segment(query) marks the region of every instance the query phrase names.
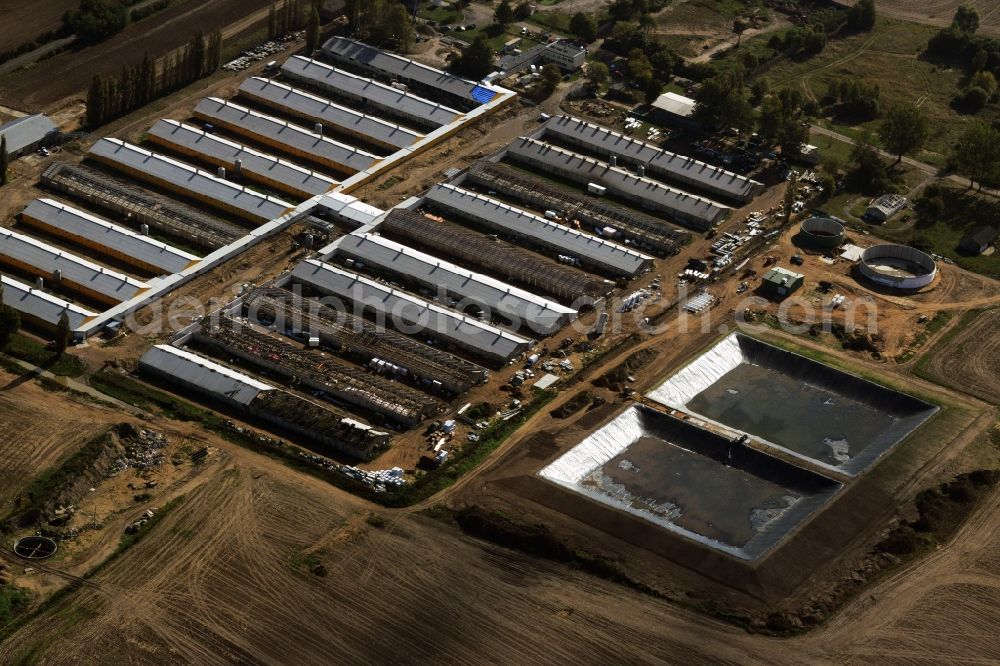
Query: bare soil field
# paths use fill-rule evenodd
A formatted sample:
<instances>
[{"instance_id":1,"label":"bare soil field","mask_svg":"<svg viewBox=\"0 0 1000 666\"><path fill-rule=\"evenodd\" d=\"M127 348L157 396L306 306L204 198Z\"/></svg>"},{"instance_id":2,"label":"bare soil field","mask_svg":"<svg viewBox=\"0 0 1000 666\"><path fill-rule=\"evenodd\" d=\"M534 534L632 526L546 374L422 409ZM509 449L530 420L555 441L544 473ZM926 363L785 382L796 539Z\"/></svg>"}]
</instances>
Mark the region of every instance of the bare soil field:
<instances>
[{"instance_id":1,"label":"bare soil field","mask_svg":"<svg viewBox=\"0 0 1000 666\"><path fill-rule=\"evenodd\" d=\"M917 364L918 371L937 382L994 404L1000 400L1000 376L996 373L1000 365L1000 335L996 334L1000 326L1000 309L993 308L982 312L971 318L963 317L954 330L941 339L939 343L927 351Z\"/></svg>"},{"instance_id":2,"label":"bare soil field","mask_svg":"<svg viewBox=\"0 0 1000 666\"><path fill-rule=\"evenodd\" d=\"M89 404L76 402L62 394L45 391L33 380L22 381L16 376L0 370L0 515L10 510L12 501L29 483L33 475L52 467L111 424L122 419L122 415Z\"/></svg>"},{"instance_id":3,"label":"bare soil field","mask_svg":"<svg viewBox=\"0 0 1000 666\"><path fill-rule=\"evenodd\" d=\"M950 25L957 7L964 4L973 7L978 11L980 18L979 32L988 35L1000 35L1000 4L993 0L924 0L917 2L910 0L879 0L877 10L879 15L940 27L945 27ZM837 0L839 4L851 7L856 0Z\"/></svg>"},{"instance_id":4,"label":"bare soil field","mask_svg":"<svg viewBox=\"0 0 1000 666\"><path fill-rule=\"evenodd\" d=\"M244 31L253 25L246 23L249 17L271 3L266 0L207 0L203 2L184 3L158 14L156 19L129 25L123 32L97 45L61 54L41 62L26 70L14 73L0 81L0 100L13 107L35 112L44 110L67 98L84 94L94 74L107 75L118 74L123 64L139 63L146 51L155 58L190 41L196 30L203 30L206 34L217 28L223 28L238 22Z\"/></svg>"},{"instance_id":5,"label":"bare soil field","mask_svg":"<svg viewBox=\"0 0 1000 666\"><path fill-rule=\"evenodd\" d=\"M76 0L46 0L38 2L25 2L21 0L0 0L0 17L4 18L0 24L0 44L2 49L13 48L43 33L61 27L63 14L68 10L77 8L80 3Z\"/></svg>"},{"instance_id":6,"label":"bare soil field","mask_svg":"<svg viewBox=\"0 0 1000 666\"><path fill-rule=\"evenodd\" d=\"M0 661L46 664L86 661L97 653L108 663L232 663L435 662L466 663L488 660L513 663L682 662L696 664L896 663L989 660L997 657L993 628L1000 619L998 553L1000 549L1000 494L992 495L948 546L879 582L822 628L798 638L779 640L746 633L692 611L558 565L473 540L444 525L416 515L384 515L382 520L368 518L373 510L356 499L259 456L235 448L183 490L184 498L140 543L91 579L92 584L66 595L0 645ZM326 575L308 573L319 564Z\"/></svg>"}]
</instances>

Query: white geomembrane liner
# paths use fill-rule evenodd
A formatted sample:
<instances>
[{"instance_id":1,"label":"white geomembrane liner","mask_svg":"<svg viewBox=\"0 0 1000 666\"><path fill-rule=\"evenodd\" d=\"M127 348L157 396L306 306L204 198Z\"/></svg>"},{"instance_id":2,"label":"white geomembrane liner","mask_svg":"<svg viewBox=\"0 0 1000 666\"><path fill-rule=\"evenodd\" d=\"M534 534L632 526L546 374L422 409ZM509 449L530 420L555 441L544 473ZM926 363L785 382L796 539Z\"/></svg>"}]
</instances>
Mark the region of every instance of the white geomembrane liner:
<instances>
[{"instance_id":1,"label":"white geomembrane liner","mask_svg":"<svg viewBox=\"0 0 1000 666\"><path fill-rule=\"evenodd\" d=\"M665 382L647 394L650 399L675 409L683 409L688 402L715 383L722 377L745 361L744 355L737 339L737 334L732 333L672 376Z\"/></svg>"},{"instance_id":2,"label":"white geomembrane liner","mask_svg":"<svg viewBox=\"0 0 1000 666\"><path fill-rule=\"evenodd\" d=\"M594 470L602 466L644 435L639 411L634 407L627 410L600 429L596 431L556 460L537 473L542 477L560 484L572 485L574 490L580 490L576 485L586 476Z\"/></svg>"}]
</instances>

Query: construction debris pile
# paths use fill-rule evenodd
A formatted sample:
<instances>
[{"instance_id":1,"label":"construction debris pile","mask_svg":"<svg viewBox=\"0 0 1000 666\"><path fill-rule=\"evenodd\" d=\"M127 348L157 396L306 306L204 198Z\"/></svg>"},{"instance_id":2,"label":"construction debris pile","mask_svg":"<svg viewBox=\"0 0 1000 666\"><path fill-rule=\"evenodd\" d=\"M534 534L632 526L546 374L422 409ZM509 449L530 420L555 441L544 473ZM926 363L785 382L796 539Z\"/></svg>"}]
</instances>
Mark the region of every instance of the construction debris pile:
<instances>
[{"instance_id":1,"label":"construction debris pile","mask_svg":"<svg viewBox=\"0 0 1000 666\"><path fill-rule=\"evenodd\" d=\"M164 449L170 441L163 433L151 429L122 425L119 430L120 441L124 448L124 454L115 459L110 468L110 473L115 474L129 468L143 470L158 467L164 463Z\"/></svg>"}]
</instances>

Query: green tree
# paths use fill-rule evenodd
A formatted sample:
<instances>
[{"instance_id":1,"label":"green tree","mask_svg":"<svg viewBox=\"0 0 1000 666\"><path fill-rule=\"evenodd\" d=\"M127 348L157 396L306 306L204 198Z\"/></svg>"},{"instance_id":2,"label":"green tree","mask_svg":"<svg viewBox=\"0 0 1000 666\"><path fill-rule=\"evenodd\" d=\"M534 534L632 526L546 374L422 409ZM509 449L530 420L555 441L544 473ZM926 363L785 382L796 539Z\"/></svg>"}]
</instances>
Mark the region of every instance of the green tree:
<instances>
[{"instance_id":1,"label":"green tree","mask_svg":"<svg viewBox=\"0 0 1000 666\"><path fill-rule=\"evenodd\" d=\"M848 29L852 31L869 31L874 27L876 20L876 12L874 0L860 0L848 11L847 24Z\"/></svg>"},{"instance_id":2,"label":"green tree","mask_svg":"<svg viewBox=\"0 0 1000 666\"><path fill-rule=\"evenodd\" d=\"M595 22L588 14L581 12L576 12L570 20L569 27L570 32L583 44L588 44L596 39L596 34L597 28Z\"/></svg>"},{"instance_id":3,"label":"green tree","mask_svg":"<svg viewBox=\"0 0 1000 666\"><path fill-rule=\"evenodd\" d=\"M13 308L3 303L3 289L0 285L0 349L6 347L12 337L20 328L21 322L19 313Z\"/></svg>"},{"instance_id":4,"label":"green tree","mask_svg":"<svg viewBox=\"0 0 1000 666\"><path fill-rule=\"evenodd\" d=\"M543 66L541 70L541 80L542 94L546 97L552 94L555 90L562 78L562 73L555 64L550 63Z\"/></svg>"},{"instance_id":5,"label":"green tree","mask_svg":"<svg viewBox=\"0 0 1000 666\"><path fill-rule=\"evenodd\" d=\"M0 186L7 184L7 175L9 167L9 159L6 136L0 137Z\"/></svg>"},{"instance_id":6,"label":"green tree","mask_svg":"<svg viewBox=\"0 0 1000 666\"><path fill-rule=\"evenodd\" d=\"M754 113L749 101L746 88L742 74L735 70L726 70L704 82L695 95L696 104L694 114L695 118L703 124L720 128L735 128L742 133L753 127Z\"/></svg>"},{"instance_id":7,"label":"green tree","mask_svg":"<svg viewBox=\"0 0 1000 666\"><path fill-rule=\"evenodd\" d=\"M974 35L978 29L980 22L980 18L976 9L965 5L961 5L956 10L951 27L967 35Z\"/></svg>"},{"instance_id":8,"label":"green tree","mask_svg":"<svg viewBox=\"0 0 1000 666\"><path fill-rule=\"evenodd\" d=\"M311 57L315 51L319 44L320 28L320 15L314 6L310 10L306 30L306 54Z\"/></svg>"},{"instance_id":9,"label":"green tree","mask_svg":"<svg viewBox=\"0 0 1000 666\"><path fill-rule=\"evenodd\" d=\"M192 64L191 79L193 80L201 77L205 75L207 67L207 50L203 31L199 29L195 33L191 43L192 51Z\"/></svg>"},{"instance_id":10,"label":"green tree","mask_svg":"<svg viewBox=\"0 0 1000 666\"><path fill-rule=\"evenodd\" d=\"M144 105L151 101L156 95L156 72L155 63L147 51L140 66L140 71L138 85L138 97L140 104Z\"/></svg>"},{"instance_id":11,"label":"green tree","mask_svg":"<svg viewBox=\"0 0 1000 666\"><path fill-rule=\"evenodd\" d=\"M108 87L105 79L99 75L95 75L92 79L92 82L88 93L86 105L86 112L87 126L91 128L96 128L102 125L107 120L109 103L108 96Z\"/></svg>"},{"instance_id":12,"label":"green tree","mask_svg":"<svg viewBox=\"0 0 1000 666\"><path fill-rule=\"evenodd\" d=\"M414 31L409 14L402 4L389 0L384 19L389 40L393 41L397 50L403 53L409 52L412 48L414 41Z\"/></svg>"},{"instance_id":13,"label":"green tree","mask_svg":"<svg viewBox=\"0 0 1000 666\"><path fill-rule=\"evenodd\" d=\"M124 3L117 0L81 0L78 10L67 13L66 22L79 38L85 41L99 41L119 32L125 28L128 20L128 11Z\"/></svg>"},{"instance_id":14,"label":"green tree","mask_svg":"<svg viewBox=\"0 0 1000 666\"><path fill-rule=\"evenodd\" d=\"M653 104L662 93L664 85L656 79L652 79L645 89L644 94L646 104Z\"/></svg>"},{"instance_id":15,"label":"green tree","mask_svg":"<svg viewBox=\"0 0 1000 666\"><path fill-rule=\"evenodd\" d=\"M800 89L784 89L767 96L762 103L759 118L759 133L767 145L779 144L782 149L782 155L790 159L798 156L802 146L808 140L808 126L807 117L803 111L804 99Z\"/></svg>"},{"instance_id":16,"label":"green tree","mask_svg":"<svg viewBox=\"0 0 1000 666\"><path fill-rule=\"evenodd\" d=\"M651 62L645 52L640 49L636 48L631 50L628 55L628 68L631 79L637 84L639 88L644 90L649 84L653 77L653 70Z\"/></svg>"},{"instance_id":17,"label":"green tree","mask_svg":"<svg viewBox=\"0 0 1000 666\"><path fill-rule=\"evenodd\" d=\"M510 0L502 0L497 6L494 13L494 18L497 23L502 26L506 26L514 22L515 18L514 11L509 1Z\"/></svg>"},{"instance_id":18,"label":"green tree","mask_svg":"<svg viewBox=\"0 0 1000 666\"><path fill-rule=\"evenodd\" d=\"M886 169L877 149L873 144L871 134L866 132L856 141L851 153L851 160L854 166L850 176L857 187L867 192L883 192L888 189L890 185L886 176Z\"/></svg>"},{"instance_id":19,"label":"green tree","mask_svg":"<svg viewBox=\"0 0 1000 666\"><path fill-rule=\"evenodd\" d=\"M66 350L69 344L71 335L71 329L69 317L64 310L58 320L54 340L55 351L57 356L61 356Z\"/></svg>"},{"instance_id":20,"label":"green tree","mask_svg":"<svg viewBox=\"0 0 1000 666\"><path fill-rule=\"evenodd\" d=\"M481 79L493 69L493 61L494 53L484 35L479 34L474 41L461 52L460 56L451 63L450 70L457 75L467 78L477 80Z\"/></svg>"},{"instance_id":21,"label":"green tree","mask_svg":"<svg viewBox=\"0 0 1000 666\"><path fill-rule=\"evenodd\" d=\"M586 78L595 89L599 91L604 89L607 85L610 78L610 74L608 66L602 62L594 61L586 64Z\"/></svg>"},{"instance_id":22,"label":"green tree","mask_svg":"<svg viewBox=\"0 0 1000 666\"><path fill-rule=\"evenodd\" d=\"M960 137L951 153L951 163L957 173L970 179L970 188L978 183L981 190L983 185L997 182L1000 171L1000 131L985 123L977 121L969 125Z\"/></svg>"},{"instance_id":23,"label":"green tree","mask_svg":"<svg viewBox=\"0 0 1000 666\"><path fill-rule=\"evenodd\" d=\"M878 129L878 133L887 151L897 155L896 164L900 162L904 154L913 154L920 150L926 141L928 136L929 130L926 116L922 110L912 105L896 105L889 109L885 118Z\"/></svg>"},{"instance_id":24,"label":"green tree","mask_svg":"<svg viewBox=\"0 0 1000 666\"><path fill-rule=\"evenodd\" d=\"M741 45L742 34L747 30L748 26L747 22L741 17L737 17L733 22L732 29L733 33L737 35L738 39L737 43L737 47Z\"/></svg>"},{"instance_id":25,"label":"green tree","mask_svg":"<svg viewBox=\"0 0 1000 666\"><path fill-rule=\"evenodd\" d=\"M277 14L276 5L272 4L269 8L267 23L267 27L268 39L273 39L278 36L277 29Z\"/></svg>"}]
</instances>

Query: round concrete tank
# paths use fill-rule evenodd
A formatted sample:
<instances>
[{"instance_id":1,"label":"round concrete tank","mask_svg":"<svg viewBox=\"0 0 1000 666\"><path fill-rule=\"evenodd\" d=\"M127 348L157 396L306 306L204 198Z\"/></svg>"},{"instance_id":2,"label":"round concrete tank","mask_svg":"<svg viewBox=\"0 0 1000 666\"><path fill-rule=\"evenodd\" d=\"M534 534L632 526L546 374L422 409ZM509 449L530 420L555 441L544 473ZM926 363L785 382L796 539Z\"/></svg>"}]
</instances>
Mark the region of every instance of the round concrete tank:
<instances>
[{"instance_id":1,"label":"round concrete tank","mask_svg":"<svg viewBox=\"0 0 1000 666\"><path fill-rule=\"evenodd\" d=\"M820 250L834 248L844 243L844 228L843 224L831 218L821 217L812 217L802 222L799 233L794 238L795 243L801 247Z\"/></svg>"},{"instance_id":2,"label":"round concrete tank","mask_svg":"<svg viewBox=\"0 0 1000 666\"><path fill-rule=\"evenodd\" d=\"M936 264L931 256L913 247L895 244L884 244L871 247L863 251L858 267L859 272L866 278L879 285L902 290L917 290L930 284L936 276Z\"/></svg>"}]
</instances>

